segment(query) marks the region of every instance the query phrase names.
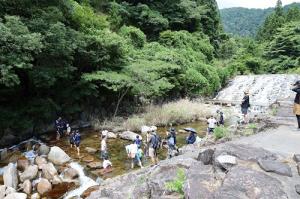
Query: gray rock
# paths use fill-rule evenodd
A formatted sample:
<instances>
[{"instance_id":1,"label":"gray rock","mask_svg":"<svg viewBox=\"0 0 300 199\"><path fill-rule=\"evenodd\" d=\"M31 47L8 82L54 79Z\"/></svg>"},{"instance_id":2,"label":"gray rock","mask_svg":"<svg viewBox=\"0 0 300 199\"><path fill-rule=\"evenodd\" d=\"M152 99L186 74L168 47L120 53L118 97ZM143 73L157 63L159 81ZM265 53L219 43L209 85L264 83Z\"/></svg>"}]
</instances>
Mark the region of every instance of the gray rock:
<instances>
[{"instance_id":1,"label":"gray rock","mask_svg":"<svg viewBox=\"0 0 300 199\"><path fill-rule=\"evenodd\" d=\"M32 185L30 181L31 180L25 180L23 184L22 185L23 192L25 192L27 194L31 194L32 190Z\"/></svg>"},{"instance_id":2,"label":"gray rock","mask_svg":"<svg viewBox=\"0 0 300 199\"><path fill-rule=\"evenodd\" d=\"M4 199L26 199L27 197L28 196L24 193L10 193L12 194L8 194Z\"/></svg>"},{"instance_id":3,"label":"gray rock","mask_svg":"<svg viewBox=\"0 0 300 199\"><path fill-rule=\"evenodd\" d=\"M214 150L212 149L205 149L205 150L199 153L197 160L202 162L205 165L212 164L213 160Z\"/></svg>"},{"instance_id":4,"label":"gray rock","mask_svg":"<svg viewBox=\"0 0 300 199\"><path fill-rule=\"evenodd\" d=\"M85 151L86 151L91 154L95 154L97 151L97 149L90 147L85 147Z\"/></svg>"},{"instance_id":5,"label":"gray rock","mask_svg":"<svg viewBox=\"0 0 300 199\"><path fill-rule=\"evenodd\" d=\"M296 163L299 163L300 161L300 154L294 154L293 158Z\"/></svg>"},{"instance_id":6,"label":"gray rock","mask_svg":"<svg viewBox=\"0 0 300 199\"><path fill-rule=\"evenodd\" d=\"M53 179L57 174L58 176L58 173L56 169L52 163L49 163L41 165L42 172L42 176L47 179L49 180L53 180Z\"/></svg>"},{"instance_id":7,"label":"gray rock","mask_svg":"<svg viewBox=\"0 0 300 199\"><path fill-rule=\"evenodd\" d=\"M14 193L17 191L13 188L5 185L0 185L0 199L2 199L6 196L12 193Z\"/></svg>"},{"instance_id":8,"label":"gray rock","mask_svg":"<svg viewBox=\"0 0 300 199\"><path fill-rule=\"evenodd\" d=\"M221 168L228 170L229 169L233 166L237 164L237 162L236 157L229 155L222 155L218 156L215 160L215 164Z\"/></svg>"},{"instance_id":9,"label":"gray rock","mask_svg":"<svg viewBox=\"0 0 300 199\"><path fill-rule=\"evenodd\" d=\"M18 183L18 178L16 165L12 163L10 163L5 167L4 168L3 176L4 184L5 186L15 188L13 189L17 189Z\"/></svg>"},{"instance_id":10,"label":"gray rock","mask_svg":"<svg viewBox=\"0 0 300 199\"><path fill-rule=\"evenodd\" d=\"M40 193L35 193L31 195L31 199L40 199L41 198L39 194Z\"/></svg>"},{"instance_id":11,"label":"gray rock","mask_svg":"<svg viewBox=\"0 0 300 199\"><path fill-rule=\"evenodd\" d=\"M220 147L218 147L215 151L215 157L219 156L220 155L225 155L225 154L234 156L241 160L249 161L253 161L255 162L259 160L259 159L272 160L276 160L277 158L276 154L270 152L262 148L258 148L249 146L249 145L236 144L230 143L228 143Z\"/></svg>"},{"instance_id":12,"label":"gray rock","mask_svg":"<svg viewBox=\"0 0 300 199\"><path fill-rule=\"evenodd\" d=\"M62 165L70 161L71 159L62 149L56 146L52 146L48 155L48 159L52 162L57 165Z\"/></svg>"},{"instance_id":13,"label":"gray rock","mask_svg":"<svg viewBox=\"0 0 300 199\"><path fill-rule=\"evenodd\" d=\"M38 150L38 155L41 155L39 156L44 155L48 155L48 154L50 151L50 147L46 145L44 145L44 144L40 146Z\"/></svg>"},{"instance_id":14,"label":"gray rock","mask_svg":"<svg viewBox=\"0 0 300 199\"><path fill-rule=\"evenodd\" d=\"M119 135L121 139L129 140L133 141L137 138L136 137L138 134L135 133L130 131L125 131L120 134ZM140 140L142 138L140 135Z\"/></svg>"},{"instance_id":15,"label":"gray rock","mask_svg":"<svg viewBox=\"0 0 300 199\"><path fill-rule=\"evenodd\" d=\"M31 165L27 167L24 172L20 174L20 181L23 182L28 179L29 180L31 180L37 177L38 171L38 166L36 165Z\"/></svg>"},{"instance_id":16,"label":"gray rock","mask_svg":"<svg viewBox=\"0 0 300 199\"><path fill-rule=\"evenodd\" d=\"M222 185L216 192L214 198L227 199L250 199L248 198L255 199L288 199L287 194L283 191L283 186L280 181L262 172L254 170L247 168L236 166L231 169L226 176L225 180L224 180Z\"/></svg>"},{"instance_id":17,"label":"gray rock","mask_svg":"<svg viewBox=\"0 0 300 199\"><path fill-rule=\"evenodd\" d=\"M273 172L277 174L287 176L292 177L292 172L290 167L286 164L280 162L269 160L259 160L258 163L259 165L264 171L269 172Z\"/></svg>"},{"instance_id":18,"label":"gray rock","mask_svg":"<svg viewBox=\"0 0 300 199\"><path fill-rule=\"evenodd\" d=\"M37 189L38 193L42 195L52 190L52 186L50 182L46 179L42 178L38 184L37 185Z\"/></svg>"},{"instance_id":19,"label":"gray rock","mask_svg":"<svg viewBox=\"0 0 300 199\"><path fill-rule=\"evenodd\" d=\"M36 165L37 165L39 169L42 169L42 166L45 164L47 164L47 161L44 157L38 156L34 159L36 160L34 161Z\"/></svg>"},{"instance_id":20,"label":"gray rock","mask_svg":"<svg viewBox=\"0 0 300 199\"><path fill-rule=\"evenodd\" d=\"M300 195L300 184L296 184L298 185L295 185L295 189L298 194Z\"/></svg>"},{"instance_id":21,"label":"gray rock","mask_svg":"<svg viewBox=\"0 0 300 199\"><path fill-rule=\"evenodd\" d=\"M300 175L300 163L298 163L297 166L298 175Z\"/></svg>"},{"instance_id":22,"label":"gray rock","mask_svg":"<svg viewBox=\"0 0 300 199\"><path fill-rule=\"evenodd\" d=\"M185 198L194 199L208 199L213 198L213 194L217 189L219 187L214 185L217 184L213 174L214 172L212 166L208 165L204 165L200 163L195 163L197 164L192 165L187 172L186 180L184 186L184 194Z\"/></svg>"}]
</instances>

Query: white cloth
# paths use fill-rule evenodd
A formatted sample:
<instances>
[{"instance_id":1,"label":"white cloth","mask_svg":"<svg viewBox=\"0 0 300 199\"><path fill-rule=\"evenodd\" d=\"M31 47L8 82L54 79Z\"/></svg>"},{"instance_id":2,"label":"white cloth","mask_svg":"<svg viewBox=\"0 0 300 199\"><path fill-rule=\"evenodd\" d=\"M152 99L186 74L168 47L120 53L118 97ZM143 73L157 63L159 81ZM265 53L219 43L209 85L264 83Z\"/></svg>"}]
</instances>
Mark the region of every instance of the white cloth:
<instances>
[{"instance_id":1,"label":"white cloth","mask_svg":"<svg viewBox=\"0 0 300 199\"><path fill-rule=\"evenodd\" d=\"M105 170L108 166L112 166L112 163L108 160L104 160L103 163L103 167Z\"/></svg>"},{"instance_id":2,"label":"white cloth","mask_svg":"<svg viewBox=\"0 0 300 199\"><path fill-rule=\"evenodd\" d=\"M214 118L209 118L207 121L209 129L210 128L215 128L217 123L216 119Z\"/></svg>"},{"instance_id":3,"label":"white cloth","mask_svg":"<svg viewBox=\"0 0 300 199\"><path fill-rule=\"evenodd\" d=\"M102 139L101 144L101 151L107 151L107 144L105 139Z\"/></svg>"},{"instance_id":4,"label":"white cloth","mask_svg":"<svg viewBox=\"0 0 300 199\"><path fill-rule=\"evenodd\" d=\"M128 145L124 148L126 148L126 152L129 154L136 154L138 152L138 148L137 144L132 144Z\"/></svg>"}]
</instances>

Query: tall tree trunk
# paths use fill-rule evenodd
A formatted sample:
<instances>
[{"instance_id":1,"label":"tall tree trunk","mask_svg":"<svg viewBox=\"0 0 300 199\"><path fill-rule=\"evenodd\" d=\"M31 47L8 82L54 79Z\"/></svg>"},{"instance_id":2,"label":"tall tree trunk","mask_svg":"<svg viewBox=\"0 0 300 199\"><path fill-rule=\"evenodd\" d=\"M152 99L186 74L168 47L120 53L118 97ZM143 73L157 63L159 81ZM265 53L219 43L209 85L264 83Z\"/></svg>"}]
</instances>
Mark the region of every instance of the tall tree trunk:
<instances>
[{"instance_id":1,"label":"tall tree trunk","mask_svg":"<svg viewBox=\"0 0 300 199\"><path fill-rule=\"evenodd\" d=\"M121 94L120 92L119 94L118 101L116 107L113 117L114 119L116 117L119 107L120 104L124 97L127 93L129 89L129 87L127 87L125 91Z\"/></svg>"}]
</instances>

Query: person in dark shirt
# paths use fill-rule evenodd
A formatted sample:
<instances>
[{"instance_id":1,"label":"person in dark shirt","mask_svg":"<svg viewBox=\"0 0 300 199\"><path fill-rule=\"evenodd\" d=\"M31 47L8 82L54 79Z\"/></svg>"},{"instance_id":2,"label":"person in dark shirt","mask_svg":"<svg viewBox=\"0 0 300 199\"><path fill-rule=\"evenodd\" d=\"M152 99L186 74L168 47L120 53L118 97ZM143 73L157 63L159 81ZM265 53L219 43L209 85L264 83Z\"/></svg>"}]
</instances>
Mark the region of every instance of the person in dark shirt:
<instances>
[{"instance_id":1,"label":"person in dark shirt","mask_svg":"<svg viewBox=\"0 0 300 199\"><path fill-rule=\"evenodd\" d=\"M296 94L294 101L294 106L293 111L296 116L298 125L298 130L300 130L300 80L298 81L293 85L295 87L291 90L297 93Z\"/></svg>"},{"instance_id":2,"label":"person in dark shirt","mask_svg":"<svg viewBox=\"0 0 300 199\"><path fill-rule=\"evenodd\" d=\"M241 111L244 117L244 123L248 123L248 117L247 119L248 110L250 106L250 102L249 93L250 92L246 91L245 90L244 95L241 105Z\"/></svg>"}]
</instances>

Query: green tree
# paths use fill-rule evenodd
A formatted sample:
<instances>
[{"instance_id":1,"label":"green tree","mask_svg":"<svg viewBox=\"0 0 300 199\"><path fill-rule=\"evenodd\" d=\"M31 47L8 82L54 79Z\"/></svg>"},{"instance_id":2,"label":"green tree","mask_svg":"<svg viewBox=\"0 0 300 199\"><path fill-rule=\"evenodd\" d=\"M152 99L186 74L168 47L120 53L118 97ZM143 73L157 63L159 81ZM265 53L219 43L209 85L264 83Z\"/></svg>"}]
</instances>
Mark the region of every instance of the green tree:
<instances>
[{"instance_id":1,"label":"green tree","mask_svg":"<svg viewBox=\"0 0 300 199\"><path fill-rule=\"evenodd\" d=\"M1 68L0 73L0 84L10 87L17 85L21 83L21 78L27 75L28 70L29 70L33 67L32 62L33 64L34 55L40 52L43 46L41 41L43 37L37 33L31 33L26 26L18 17L14 16L5 16L4 22L0 22L0 31L1 35L0 40L0 64Z\"/></svg>"}]
</instances>

